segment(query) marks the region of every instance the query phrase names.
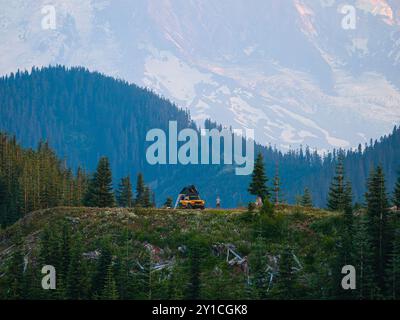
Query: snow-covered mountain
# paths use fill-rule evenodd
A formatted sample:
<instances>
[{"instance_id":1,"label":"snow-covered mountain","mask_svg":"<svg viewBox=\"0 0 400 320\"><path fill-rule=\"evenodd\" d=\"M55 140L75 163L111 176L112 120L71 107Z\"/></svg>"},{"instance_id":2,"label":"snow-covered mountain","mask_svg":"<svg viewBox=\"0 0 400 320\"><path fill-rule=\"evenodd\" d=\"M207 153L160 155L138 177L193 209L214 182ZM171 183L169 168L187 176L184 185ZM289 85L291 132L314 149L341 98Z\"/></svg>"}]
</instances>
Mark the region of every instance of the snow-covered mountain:
<instances>
[{"instance_id":1,"label":"snow-covered mountain","mask_svg":"<svg viewBox=\"0 0 400 320\"><path fill-rule=\"evenodd\" d=\"M400 119L400 0L358 0L354 1L318 0L139 0L132 1L116 0L36 0L0 0L0 75L18 70L51 64L80 65L145 86L189 109L193 118L201 124L206 117L235 128L254 128L257 141L264 144L270 143L284 149L302 144L323 149L338 147L352 147L389 132ZM55 8L55 29L45 27L52 12L47 6Z\"/></svg>"}]
</instances>

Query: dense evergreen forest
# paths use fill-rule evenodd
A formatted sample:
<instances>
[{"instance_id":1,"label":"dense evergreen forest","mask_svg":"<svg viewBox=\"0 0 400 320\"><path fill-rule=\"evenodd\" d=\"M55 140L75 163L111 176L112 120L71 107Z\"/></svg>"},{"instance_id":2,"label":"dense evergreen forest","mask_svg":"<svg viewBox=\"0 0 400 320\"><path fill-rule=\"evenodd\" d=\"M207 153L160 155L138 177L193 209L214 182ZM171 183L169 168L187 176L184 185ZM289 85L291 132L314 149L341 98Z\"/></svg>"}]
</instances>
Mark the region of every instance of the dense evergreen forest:
<instances>
[{"instance_id":1,"label":"dense evergreen forest","mask_svg":"<svg viewBox=\"0 0 400 320\"><path fill-rule=\"evenodd\" d=\"M108 156L113 174L113 182L115 187L123 176L136 176L138 172L142 172L157 196L155 200L159 206L170 196L175 197L182 187L189 184L195 184L209 205L214 206L217 195L221 198L222 207L233 207L246 204L251 198L246 189L250 176L235 176L233 167L220 165L161 165L151 166L146 162L145 151L149 144L145 142L145 135L149 129L160 128L167 131L168 121L177 121L179 129L187 127L196 128L188 113L150 91L122 81L80 68L67 68L60 66L39 69L35 68L30 72L18 72L0 79L0 130L15 135L24 147L36 148L40 141L47 141L61 159L66 159L66 163L75 171L80 167L88 171L94 171L101 156ZM324 208L327 204L326 196L339 157L344 151L336 150L322 156L307 148L281 153L272 146L266 147L257 144L255 152L261 152L265 159L270 186L272 186L277 170L282 190L281 193L289 203L295 203L298 196L304 193L305 187L311 193L314 205ZM344 152L344 162L348 176L352 183L355 202L363 203L368 173L375 166L380 163L386 176L389 191L393 189L396 177L396 173L400 166L400 129L394 128L393 133L356 150ZM203 126L209 129L217 125L208 119ZM267 146L269 141L258 141Z\"/></svg>"},{"instance_id":2,"label":"dense evergreen forest","mask_svg":"<svg viewBox=\"0 0 400 320\"><path fill-rule=\"evenodd\" d=\"M96 170L90 174L79 168L74 172L65 166L65 162L58 159L47 143L40 142L37 149L25 149L18 145L15 138L0 132L0 227L9 226L28 213L40 209L62 206L73 207L85 206L90 207L111 207L115 206L128 207L138 206L143 207L150 207L155 206L154 199L154 192L146 185L142 173L138 173L135 194L133 193L129 175L122 178L119 188L114 192L112 181L112 174L109 161L106 157L100 158Z\"/></svg>"},{"instance_id":3,"label":"dense evergreen forest","mask_svg":"<svg viewBox=\"0 0 400 320\"><path fill-rule=\"evenodd\" d=\"M49 147L47 143L40 143L36 150L21 148L17 143L15 138L11 138L4 134L0 133L0 223L2 227L12 224L24 215L32 211L42 208L48 208L62 205L69 206L78 206L82 204L83 196L86 189L87 175L79 168L75 177L72 173L71 170L67 169L62 161L59 160L55 154Z\"/></svg>"},{"instance_id":4,"label":"dense evergreen forest","mask_svg":"<svg viewBox=\"0 0 400 320\"><path fill-rule=\"evenodd\" d=\"M35 150L21 148L13 137L0 133L0 221L5 229L0 231L0 299L268 299L398 299L400 295L400 247L399 243L400 175L397 179L394 192L388 191L384 170L379 164L368 173L364 206L353 205L352 184L346 169L346 154L339 153L327 196L328 211L314 209L312 193L306 187L294 206L283 205L275 193L283 189L276 175L272 187L269 182L262 153L258 153L247 191L250 195L261 198L262 205L258 208L250 201L247 210L228 211L221 209L205 212L155 209L154 194L141 173L137 175L135 191L129 175L122 178L117 188L113 187L112 169L108 157L100 157L93 173L87 173L79 168L75 174L56 156L47 143L41 142ZM57 273L57 289L43 291L41 268L45 265L55 266ZM343 290L341 269L346 265L353 265L357 271L357 287L353 290ZM239 261L226 263L227 250L239 251L245 257Z\"/></svg>"},{"instance_id":5,"label":"dense evergreen forest","mask_svg":"<svg viewBox=\"0 0 400 320\"><path fill-rule=\"evenodd\" d=\"M301 206L272 205L265 197L263 207L256 209L251 206L246 210L210 210L203 212L136 207L132 208L51 208L28 214L12 226L0 231L0 299L214 299L400 299L400 278L399 211L390 210L382 169L378 166L369 177L366 207L353 211L351 204L351 190L343 180L341 165L338 165L329 195L331 211L310 208L305 195ZM354 266L356 273L356 287L351 290L342 290L342 268L349 265ZM263 193L264 197L269 193L262 170L257 170L249 189L255 194ZM44 290L42 269L47 264L56 269L56 285L54 289ZM102 179L107 176L105 163L99 163L97 173L105 173ZM104 199L112 200L105 193L100 192ZM232 252L241 255L241 259L235 259Z\"/></svg>"}]
</instances>

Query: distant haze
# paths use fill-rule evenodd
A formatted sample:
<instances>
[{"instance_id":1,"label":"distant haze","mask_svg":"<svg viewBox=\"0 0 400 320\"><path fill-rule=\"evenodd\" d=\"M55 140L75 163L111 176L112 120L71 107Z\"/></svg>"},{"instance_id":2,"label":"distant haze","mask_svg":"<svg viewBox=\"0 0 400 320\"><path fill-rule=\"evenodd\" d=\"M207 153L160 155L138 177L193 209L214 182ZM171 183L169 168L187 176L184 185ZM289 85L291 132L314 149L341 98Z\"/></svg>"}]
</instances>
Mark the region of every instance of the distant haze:
<instances>
[{"instance_id":1,"label":"distant haze","mask_svg":"<svg viewBox=\"0 0 400 320\"><path fill-rule=\"evenodd\" d=\"M400 1L370 0L347 1L319 0L160 0L110 1L68 0L62 1L0 0L0 74L52 64L80 65L151 88L156 92L189 109L192 116L200 125L207 117L232 128L254 128L258 143L275 145L283 150L301 145L307 145L323 150L341 147L350 148L387 134L400 119ZM43 6L54 5L56 16L56 28L48 30L42 28ZM355 29L344 29L343 24L342 4L351 5L356 16Z\"/></svg>"}]
</instances>

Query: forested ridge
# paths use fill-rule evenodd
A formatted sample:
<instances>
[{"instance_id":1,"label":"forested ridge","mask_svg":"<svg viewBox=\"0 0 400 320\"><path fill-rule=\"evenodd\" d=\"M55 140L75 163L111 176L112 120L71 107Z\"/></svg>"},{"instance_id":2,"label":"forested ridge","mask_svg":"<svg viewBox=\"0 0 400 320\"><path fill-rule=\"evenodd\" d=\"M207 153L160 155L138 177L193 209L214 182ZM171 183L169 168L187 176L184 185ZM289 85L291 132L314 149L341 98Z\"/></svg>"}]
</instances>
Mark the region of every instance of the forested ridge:
<instances>
[{"instance_id":1,"label":"forested ridge","mask_svg":"<svg viewBox=\"0 0 400 320\"><path fill-rule=\"evenodd\" d=\"M50 104L43 95L37 104L33 102L48 84L41 89L29 89L33 98L24 108L17 108L15 114L38 127L37 144L32 148L20 145L12 131L0 134L0 299L322 299L398 299L400 295L400 246L399 242L400 176L397 172L400 130L396 127L391 134L355 150L335 150L322 157L308 148L282 153L271 147L257 146L253 173L247 177L236 176L230 166L150 166L142 163L144 154L130 156L134 166L114 151L113 146L120 151L136 143L144 151L139 132L136 140L129 138L136 125L145 131L143 120L135 118L135 112L120 119L102 113L118 97L123 100L125 93L108 98L89 126L80 126L86 115L70 117L77 94L64 93L71 97ZM203 211L171 209L172 199L181 186L194 182L208 198L218 193L224 199L241 202L241 207L233 210L213 209ZM72 82L80 88L79 76L94 77L136 90L143 90L81 69L68 70L58 67L32 71L35 76L48 72L77 73ZM149 118L165 128L174 115L182 117L180 125L195 128L187 113L165 102L165 119L158 119L160 113ZM57 271L57 289L45 291L41 286L43 264L54 266ZM343 290L341 268L346 265L354 266L357 275L356 286L353 290ZM65 131L74 136L82 134L80 141L96 140L92 133L106 140L87 143L87 149L75 141L64 146ZM147 116L146 101L147 94L157 100L151 92L146 92L131 108L143 107L141 116ZM31 75L27 73L4 78L2 82L12 82L21 77L30 84ZM69 148L76 157L82 152L84 162L68 160ZM48 132L54 134L62 150L53 147ZM60 119L58 107L51 107L69 101ZM124 131L126 139L121 145L115 136ZM12 124L19 130L30 133L29 126ZM125 122L114 129L109 118ZM109 84L104 84L100 91L89 86L99 97ZM241 255L241 259L226 260L232 252ZM88 108L91 104L82 92L83 106ZM2 112L9 113L12 107L3 108L5 99L2 94ZM113 133L114 142L109 141L102 135ZM207 119L205 127L214 127L218 125ZM39 112L43 102L48 108ZM322 204L327 210L315 209ZM155 208L164 202L163 210ZM126 120L133 125L127 129ZM60 79L55 75L51 83ZM297 205L286 205L287 200ZM97 126L103 120L103 127ZM24 144L34 144L33 140Z\"/></svg>"},{"instance_id":2,"label":"forested ridge","mask_svg":"<svg viewBox=\"0 0 400 320\"><path fill-rule=\"evenodd\" d=\"M202 195L210 205L214 205L217 194L221 197L223 207L234 207L245 204L251 199L246 190L250 177L246 176L235 176L232 166L214 165L161 165L151 166L146 162L145 151L149 144L145 142L145 135L149 129L160 128L167 131L168 121L177 121L179 129L187 127L196 128L187 111L179 109L175 105L146 89L81 68L66 68L62 66L34 69L30 72L16 72L0 79L0 130L15 136L23 146L35 148L40 141L46 141L74 172L79 167L93 172L100 157L105 155L109 158L115 185L126 175L135 176L139 171L144 174L151 188L155 191L157 204L161 205L167 196L175 196L184 185L196 184ZM391 134L352 151L335 150L324 155L320 155L306 148L283 153L272 147L256 146L256 152L262 152L265 160L270 185L278 169L283 194L287 202L294 203L298 195L303 194L305 187L310 190L315 206L326 207L327 195L339 154L345 153L344 161L347 173L352 183L355 202L361 203L365 201L366 179L372 167L381 164L387 179L388 189L393 190L397 171L400 166L400 130L395 128ZM218 126L208 119L203 126L207 128ZM269 141L258 141L267 146Z\"/></svg>"}]
</instances>

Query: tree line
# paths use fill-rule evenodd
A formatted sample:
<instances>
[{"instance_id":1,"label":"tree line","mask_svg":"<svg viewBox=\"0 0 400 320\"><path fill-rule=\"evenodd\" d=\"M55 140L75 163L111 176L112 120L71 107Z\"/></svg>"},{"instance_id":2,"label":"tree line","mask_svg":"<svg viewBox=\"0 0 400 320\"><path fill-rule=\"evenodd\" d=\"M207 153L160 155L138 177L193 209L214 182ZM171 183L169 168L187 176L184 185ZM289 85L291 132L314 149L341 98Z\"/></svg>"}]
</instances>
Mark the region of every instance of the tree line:
<instances>
[{"instance_id":1,"label":"tree line","mask_svg":"<svg viewBox=\"0 0 400 320\"><path fill-rule=\"evenodd\" d=\"M0 133L0 224L3 228L12 224L27 213L41 209L59 206L71 206L110 207L114 206L129 207L137 206L148 207L154 206L155 200L154 192L146 185L142 174L138 173L135 195L132 190L132 185L129 176L123 177L117 189L114 193L112 182L112 175L108 158L102 157L99 161L96 171L91 175L79 166L75 174L67 167L65 161L59 160L55 153L49 146L47 142L40 142L36 150L22 148L16 141L15 137L11 137L4 133Z\"/></svg>"},{"instance_id":2,"label":"tree line","mask_svg":"<svg viewBox=\"0 0 400 320\"><path fill-rule=\"evenodd\" d=\"M340 213L339 240L336 244L332 270L334 270L332 286L333 290L333 296L339 298L377 299L385 298L396 299L400 297L400 199L400 176L399 174L391 197L387 190L385 176L382 166L379 165L372 169L367 180L365 203L353 205L353 198L351 181L346 177L343 154L339 154L335 174L332 180L327 198L327 210ZM262 155L258 154L249 188L250 193L261 198L263 203L259 213L274 217L274 208L270 201L279 204L271 191L276 185L271 188L267 185L268 179L265 173L265 167ZM341 268L346 265L353 265L357 271L357 291L344 291L341 287ZM304 207L312 207L311 195L306 189L298 204ZM288 283L286 288L291 287Z\"/></svg>"},{"instance_id":3,"label":"tree line","mask_svg":"<svg viewBox=\"0 0 400 320\"><path fill-rule=\"evenodd\" d=\"M310 298L331 299L398 299L400 294L400 222L398 212L390 210L390 205L399 206L400 177L392 197L388 196L383 170L378 165L369 175L365 205L361 207L353 206L351 184L346 174L343 162L339 160L328 196L328 210L337 213L321 225L316 246L323 247L324 256L313 255L300 257L307 272L307 277L296 269L297 264L293 257L295 242L303 240L298 235L290 241L294 230L287 229L287 223L274 205L274 185L269 185L262 156L258 156L249 189L249 193L262 198L262 206L258 212L252 208L236 218L242 226L246 225L251 231L251 249L249 253L250 281L244 281L241 275L223 268L210 253L210 240L207 235L201 236L194 231L175 235L180 244L184 243L187 247L167 275L161 272L156 275L150 267L155 263L146 251L142 252L134 244L153 237L150 233L143 235L127 230L108 228L108 234L89 245L77 225L66 220L45 227L40 236L40 244L36 258L24 269L24 246L16 233L16 248L7 264L7 269L0 281L6 289L4 298L28 299L32 298L51 299L178 299L219 298L286 299ZM93 206L112 206L118 203L122 206L138 205L138 191L134 198L129 179L123 179L114 197L111 183L112 179L107 158L101 158L95 172L88 181L88 188L83 201L92 201ZM40 286L41 273L39 268L45 264L55 265L57 272L57 291L44 291ZM269 262L266 253L278 245L269 246L269 242L279 240L279 272L271 286L266 266ZM357 271L357 289L346 291L341 287L342 274L341 270L344 265L353 265ZM303 206L299 204L287 219L302 219L302 213L312 210L311 205ZM143 190L143 179L138 177L138 189ZM328 233L335 235L330 240L324 241ZM206 267L213 271L209 274L204 271ZM136 261L138 256L142 263L138 265ZM215 269L215 264L221 269Z\"/></svg>"}]
</instances>

